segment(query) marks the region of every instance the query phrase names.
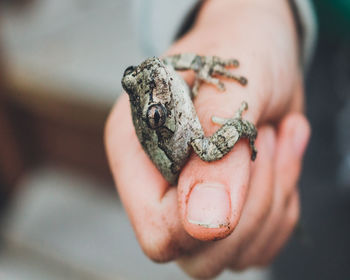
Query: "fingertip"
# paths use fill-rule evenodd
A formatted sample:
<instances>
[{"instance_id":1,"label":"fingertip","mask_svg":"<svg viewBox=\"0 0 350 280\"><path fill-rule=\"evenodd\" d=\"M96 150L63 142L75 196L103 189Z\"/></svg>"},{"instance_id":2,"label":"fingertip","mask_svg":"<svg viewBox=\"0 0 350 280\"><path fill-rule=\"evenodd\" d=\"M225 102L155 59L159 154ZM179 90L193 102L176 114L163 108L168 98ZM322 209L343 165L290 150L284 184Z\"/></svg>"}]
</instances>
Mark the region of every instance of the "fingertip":
<instances>
[{"instance_id":1,"label":"fingertip","mask_svg":"<svg viewBox=\"0 0 350 280\"><path fill-rule=\"evenodd\" d=\"M299 113L291 113L284 118L281 123L279 128L278 135L276 158L276 173L275 184L279 186L284 186L279 189L280 194L279 195L281 201L288 201L288 200L295 190L301 173L303 156L305 152L310 136L311 131L310 126L305 116Z\"/></svg>"},{"instance_id":2,"label":"fingertip","mask_svg":"<svg viewBox=\"0 0 350 280\"><path fill-rule=\"evenodd\" d=\"M228 188L222 184L214 182L209 182L205 183L200 183L193 186L188 196L187 204L184 222L184 226L187 232L197 239L204 240L215 240L220 239L228 235L231 229L231 202Z\"/></svg>"},{"instance_id":3,"label":"fingertip","mask_svg":"<svg viewBox=\"0 0 350 280\"><path fill-rule=\"evenodd\" d=\"M237 150L221 160L209 163L201 161L198 157L193 157L185 167L179 178L178 191L179 203L182 222L186 231L194 238L205 241L218 240L226 237L232 233L236 227L240 218L246 194L249 177L250 161L248 146L244 142L237 144Z\"/></svg>"},{"instance_id":4,"label":"fingertip","mask_svg":"<svg viewBox=\"0 0 350 280\"><path fill-rule=\"evenodd\" d=\"M250 167L255 168L263 168L262 163L274 161L276 146L276 134L274 129L269 126L259 129L259 136L257 140L257 146L260 152L256 161L252 165L248 155L249 151L244 140L237 145L237 149L219 161L211 163L206 163L194 157L185 168L184 172L180 176L178 189L183 223L185 230L194 238L205 241L222 239L230 235L236 227L240 219L245 201L249 182Z\"/></svg>"}]
</instances>

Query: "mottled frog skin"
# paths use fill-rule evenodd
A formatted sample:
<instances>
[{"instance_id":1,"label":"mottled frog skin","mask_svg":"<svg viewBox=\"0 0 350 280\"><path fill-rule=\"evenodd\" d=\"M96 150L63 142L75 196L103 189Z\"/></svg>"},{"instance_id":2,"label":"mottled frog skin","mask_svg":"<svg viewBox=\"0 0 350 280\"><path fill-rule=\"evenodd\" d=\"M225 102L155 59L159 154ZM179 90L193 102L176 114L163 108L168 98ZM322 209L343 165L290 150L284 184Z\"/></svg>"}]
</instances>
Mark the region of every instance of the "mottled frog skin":
<instances>
[{"instance_id":1,"label":"mottled frog skin","mask_svg":"<svg viewBox=\"0 0 350 280\"><path fill-rule=\"evenodd\" d=\"M167 57L162 60L155 57L147 59L138 66L130 66L125 70L122 80L122 85L129 96L133 121L138 139L152 161L170 184L176 184L180 171L188 159L192 149L202 160L210 162L220 159L231 150L240 138L248 138L252 151L252 160L254 160L257 152L254 143L257 136L257 130L253 124L242 119L242 112L247 109L247 103L243 102L234 117L230 119L225 119L213 117L213 122L223 125L211 136L206 138L191 99L196 96L201 82L207 82L216 85L219 89L224 90L224 84L217 78L212 76L223 76L234 79L242 85L247 85L247 80L243 77L236 76L224 67L230 66L237 67L239 62L234 59L225 60L215 56L201 56L194 54L181 54ZM185 82L174 70L192 70L196 72L196 79L192 91Z\"/></svg>"}]
</instances>

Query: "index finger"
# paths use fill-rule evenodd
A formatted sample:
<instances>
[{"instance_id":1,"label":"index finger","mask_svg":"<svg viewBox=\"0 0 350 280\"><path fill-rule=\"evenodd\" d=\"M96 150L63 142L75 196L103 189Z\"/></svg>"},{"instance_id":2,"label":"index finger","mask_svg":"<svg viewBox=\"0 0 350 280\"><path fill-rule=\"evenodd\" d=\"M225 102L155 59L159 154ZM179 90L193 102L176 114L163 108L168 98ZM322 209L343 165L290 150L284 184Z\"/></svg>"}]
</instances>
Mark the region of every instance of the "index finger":
<instances>
[{"instance_id":1,"label":"index finger","mask_svg":"<svg viewBox=\"0 0 350 280\"><path fill-rule=\"evenodd\" d=\"M162 262L170 260L176 257L181 252L198 243L184 231L179 216L177 202L177 193L176 188L170 186L152 163L143 150L137 138L132 122L130 109L127 96L123 94L112 111L107 122L105 132L105 142L109 163L120 197L131 222L142 249L151 259Z\"/></svg>"}]
</instances>

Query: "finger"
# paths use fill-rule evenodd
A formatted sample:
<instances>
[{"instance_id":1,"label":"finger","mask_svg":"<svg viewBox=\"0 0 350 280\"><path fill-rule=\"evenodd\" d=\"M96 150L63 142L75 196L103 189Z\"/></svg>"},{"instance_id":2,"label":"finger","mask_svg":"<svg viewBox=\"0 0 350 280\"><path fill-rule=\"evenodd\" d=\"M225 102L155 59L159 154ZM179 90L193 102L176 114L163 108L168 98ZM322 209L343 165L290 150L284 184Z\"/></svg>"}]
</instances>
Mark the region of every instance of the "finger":
<instances>
[{"instance_id":1,"label":"finger","mask_svg":"<svg viewBox=\"0 0 350 280\"><path fill-rule=\"evenodd\" d=\"M302 157L308 141L310 133L310 129L307 121L302 115L296 114L291 114L284 119L280 126L277 139L276 163L275 170L274 193L271 211L263 227L254 240L250 243L250 247L245 249L239 258L239 262L233 267L237 269L243 269L255 263L259 262L260 258L264 253L268 244L274 240L275 232L279 230L284 219L285 208L290 198L291 194L295 192L296 185L300 174L300 168Z\"/></svg>"},{"instance_id":2,"label":"finger","mask_svg":"<svg viewBox=\"0 0 350 280\"><path fill-rule=\"evenodd\" d=\"M130 109L126 95L123 95L120 99L109 117L106 127L105 134L105 138L107 153L112 173L121 199L132 224L140 244L145 253L152 259L158 261L166 261L174 258L181 252L185 251L196 243L183 229L179 216L177 204L177 193L176 188L170 188L169 185L154 166L143 150L136 136L134 128L131 119Z\"/></svg>"},{"instance_id":3,"label":"finger","mask_svg":"<svg viewBox=\"0 0 350 280\"><path fill-rule=\"evenodd\" d=\"M234 230L240 218L249 182L249 155L243 144L240 143L237 148L230 156L216 162L210 163L204 162L197 158L193 157L184 169L180 176L178 187L179 201L181 217L185 228L188 233L194 237L201 240L216 240L227 236ZM240 162L237 162L236 157L244 159Z\"/></svg>"},{"instance_id":4,"label":"finger","mask_svg":"<svg viewBox=\"0 0 350 280\"><path fill-rule=\"evenodd\" d=\"M270 264L287 241L294 230L299 218L300 211L298 190L296 190L291 197L285 209L279 213L279 218L275 219L273 230L269 230L270 236L266 236L264 229L264 233L257 237L257 239L248 246L242 255L238 257L238 261L230 266L232 270L241 271L247 268L255 265L262 266L266 266ZM269 219L269 225L263 228L271 228L271 219Z\"/></svg>"},{"instance_id":5,"label":"finger","mask_svg":"<svg viewBox=\"0 0 350 280\"><path fill-rule=\"evenodd\" d=\"M283 197L287 199L293 193L299 179L302 165L303 156L310 138L311 131L310 124L303 114L294 113L286 116L282 121L279 128L278 139L278 156L276 162L276 188L280 188L284 193Z\"/></svg>"},{"instance_id":6,"label":"finger","mask_svg":"<svg viewBox=\"0 0 350 280\"><path fill-rule=\"evenodd\" d=\"M299 198L299 194L297 190L296 190L291 197L288 205L284 215L284 219L282 221L278 231L271 240L271 243L267 244L267 246L264 251L259 258L257 262L260 265L265 266L272 262L272 261L281 250L283 246L288 240L293 232L297 223L299 219L300 211Z\"/></svg>"},{"instance_id":7,"label":"finger","mask_svg":"<svg viewBox=\"0 0 350 280\"><path fill-rule=\"evenodd\" d=\"M215 242L196 252L190 256L184 257L179 260L179 264L191 275L197 277L211 277L218 273L224 268L234 259L236 254L242 249L242 245L247 243L251 237L259 228L268 214L273 192L272 190L273 174L275 143L275 136L272 127L264 127L259 130L260 137L257 142L257 146L261 151L259 156L253 164L253 175L247 199L240 222L233 234L225 239ZM209 193L212 197L212 193L209 190Z\"/></svg>"}]
</instances>

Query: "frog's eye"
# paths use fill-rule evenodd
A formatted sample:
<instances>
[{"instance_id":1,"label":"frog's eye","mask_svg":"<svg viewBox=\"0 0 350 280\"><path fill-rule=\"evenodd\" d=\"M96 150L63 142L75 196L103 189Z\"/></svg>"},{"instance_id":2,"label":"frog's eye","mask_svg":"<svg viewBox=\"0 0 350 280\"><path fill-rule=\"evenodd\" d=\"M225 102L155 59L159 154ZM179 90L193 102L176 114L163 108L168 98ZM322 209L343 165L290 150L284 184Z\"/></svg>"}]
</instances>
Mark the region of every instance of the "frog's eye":
<instances>
[{"instance_id":1,"label":"frog's eye","mask_svg":"<svg viewBox=\"0 0 350 280\"><path fill-rule=\"evenodd\" d=\"M129 66L129 68L128 66L124 72L123 76L125 77L127 75L131 74L135 69L135 67L133 66Z\"/></svg>"},{"instance_id":2,"label":"frog's eye","mask_svg":"<svg viewBox=\"0 0 350 280\"><path fill-rule=\"evenodd\" d=\"M156 129L164 125L164 124L166 120L166 109L163 105L159 104L154 104L149 107L147 113L147 125L152 129Z\"/></svg>"}]
</instances>

